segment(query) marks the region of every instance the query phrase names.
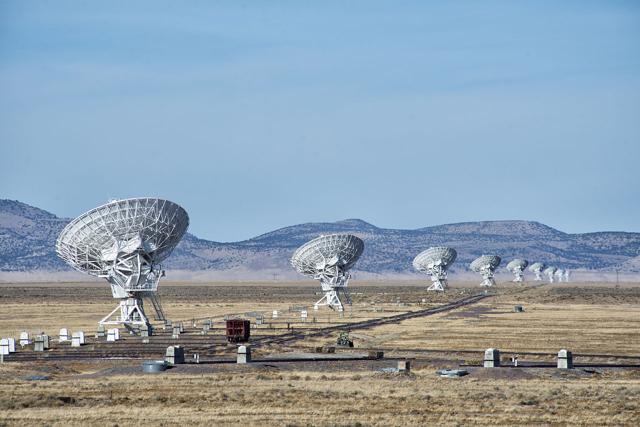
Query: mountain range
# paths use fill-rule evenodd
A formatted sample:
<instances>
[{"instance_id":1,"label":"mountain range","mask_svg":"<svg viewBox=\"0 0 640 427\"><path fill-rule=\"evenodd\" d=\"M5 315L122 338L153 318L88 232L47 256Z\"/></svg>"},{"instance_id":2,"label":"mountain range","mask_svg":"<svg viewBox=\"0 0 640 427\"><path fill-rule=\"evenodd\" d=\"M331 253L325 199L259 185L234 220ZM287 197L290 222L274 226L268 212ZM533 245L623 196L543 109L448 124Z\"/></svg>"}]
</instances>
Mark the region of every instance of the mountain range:
<instances>
[{"instance_id":1,"label":"mountain range","mask_svg":"<svg viewBox=\"0 0 640 427\"><path fill-rule=\"evenodd\" d=\"M356 274L390 276L415 274L411 263L415 255L431 246L442 245L454 247L458 252L458 258L452 268L453 272L466 272L470 262L482 254L499 254L503 259L503 264L516 257L539 261L574 270L617 271L632 273L640 272L640 233L626 232L599 232L579 234L568 234L537 222L516 220L471 222L441 225L411 230L383 229L358 219L349 219L330 223L309 223L285 227L244 241L223 243L205 240L188 233L164 265L167 269L196 272L224 272L237 276L271 278L272 273L286 277L297 277L288 263L293 251L303 243L322 234L337 233L352 233L365 240L365 251L355 268ZM0 272L72 271L55 253L55 241L59 233L70 220L18 201L0 200Z\"/></svg>"}]
</instances>

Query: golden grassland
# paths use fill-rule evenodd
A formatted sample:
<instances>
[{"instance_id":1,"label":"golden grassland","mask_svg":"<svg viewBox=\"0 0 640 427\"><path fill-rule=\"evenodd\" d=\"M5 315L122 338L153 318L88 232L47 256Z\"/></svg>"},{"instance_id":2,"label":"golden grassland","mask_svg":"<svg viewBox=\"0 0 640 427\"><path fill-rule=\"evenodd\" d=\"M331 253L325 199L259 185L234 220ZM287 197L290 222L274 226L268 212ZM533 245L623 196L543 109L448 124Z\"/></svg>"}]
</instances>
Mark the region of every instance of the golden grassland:
<instances>
[{"instance_id":1,"label":"golden grassland","mask_svg":"<svg viewBox=\"0 0 640 427\"><path fill-rule=\"evenodd\" d=\"M160 290L163 305L168 318L183 321L208 317L220 321L228 314L240 314L251 311L262 311L269 317L274 309L280 311L280 321L301 322L299 313L289 313L288 309L293 305L306 306L309 311L309 319L338 321L338 314L327 309L316 312L312 310L313 303L320 298L318 286L312 282L279 283L275 282L241 283L216 282L212 283L183 284L171 283L163 284ZM43 332L55 336L62 327L78 330L95 331L98 321L116 307L118 301L113 299L107 284L90 283L62 283L0 284L0 336L17 336L24 330L36 333ZM364 282L352 288L354 302L353 309L347 310L341 322L356 321L368 318L390 315L417 309L427 305L435 305L459 298L472 292L469 288L454 289L446 294L427 293L423 284ZM397 301L403 301L402 306L398 306ZM383 310L374 312L374 308Z\"/></svg>"},{"instance_id":2,"label":"golden grassland","mask_svg":"<svg viewBox=\"0 0 640 427\"><path fill-rule=\"evenodd\" d=\"M473 369L467 377L452 379L438 378L433 371L444 363L424 357L409 376L379 372L379 365L357 364L328 364L322 369L311 363L232 365L184 365L154 376L140 373L140 361L125 361L6 363L0 366L3 393L0 397L0 425L238 425L431 425L640 425L640 369L577 369L569 371L535 368ZM530 351L555 353L562 347L581 354L589 353L640 356L640 287L634 284L617 287L613 285L580 283L520 287L503 283L492 290L495 295L479 303L450 312L352 332L357 347L384 348L387 355L400 348L479 351L492 346L506 352ZM115 306L107 288L90 284L33 284L29 287L0 285L0 336L15 335L21 330L44 330L55 336L60 326L94 331L99 318ZM319 298L316 287L308 284L243 284L216 283L163 286L161 293L166 310L173 319L212 317L220 321L225 314L281 309L283 319L297 320L295 313L287 313L289 305L310 305ZM400 282L396 283L357 283L353 286L354 308L342 320L333 313L332 322L354 321L433 306L477 292L479 288L457 283L446 295L427 293L423 284ZM283 351L336 343L333 337L304 340ZM31 381L30 375L46 375L47 381ZM514 313L513 305L523 304L525 313ZM325 310L316 314L319 321L329 316Z\"/></svg>"},{"instance_id":3,"label":"golden grassland","mask_svg":"<svg viewBox=\"0 0 640 427\"><path fill-rule=\"evenodd\" d=\"M331 372L323 373L300 370L283 372L268 368L194 375L173 372L157 375L136 375L81 378L66 374L50 381L28 382L16 378L20 373L13 367L0 369L5 388L0 403L0 420L6 424L61 425L305 425L379 426L396 425L637 425L640 420L640 377L637 371L629 373L612 372L582 376L572 372L561 376L554 370L523 371L517 378L488 375L486 369L459 379L438 378L428 366L409 375L397 375L374 372Z\"/></svg>"},{"instance_id":4,"label":"golden grassland","mask_svg":"<svg viewBox=\"0 0 640 427\"><path fill-rule=\"evenodd\" d=\"M416 318L404 321L399 325L385 325L359 334L361 346L398 348L478 350L494 347L505 351L556 352L563 347L577 353L589 354L640 355L640 291L613 289L571 287L566 289L559 286L536 288L517 293L503 293L474 305L451 312L439 314L426 318ZM520 313L514 312L514 305L522 305L526 311Z\"/></svg>"}]
</instances>

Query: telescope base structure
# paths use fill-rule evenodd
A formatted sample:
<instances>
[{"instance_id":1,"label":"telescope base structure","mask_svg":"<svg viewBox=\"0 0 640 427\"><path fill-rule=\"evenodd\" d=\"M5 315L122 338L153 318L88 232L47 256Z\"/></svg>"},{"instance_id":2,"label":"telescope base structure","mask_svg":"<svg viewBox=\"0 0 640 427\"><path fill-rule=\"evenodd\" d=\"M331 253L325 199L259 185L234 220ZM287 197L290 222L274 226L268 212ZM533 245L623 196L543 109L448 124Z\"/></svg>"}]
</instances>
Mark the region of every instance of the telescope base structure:
<instances>
[{"instance_id":1,"label":"telescope base structure","mask_svg":"<svg viewBox=\"0 0 640 427\"><path fill-rule=\"evenodd\" d=\"M481 282L480 286L489 287L490 287L496 284L493 278L486 278Z\"/></svg>"},{"instance_id":2,"label":"telescope base structure","mask_svg":"<svg viewBox=\"0 0 640 427\"><path fill-rule=\"evenodd\" d=\"M146 327L151 326L144 312L143 303L141 296L132 296L121 300L118 306L110 313L99 322L99 325L123 325L128 328L135 326Z\"/></svg>"},{"instance_id":3,"label":"telescope base structure","mask_svg":"<svg viewBox=\"0 0 640 427\"><path fill-rule=\"evenodd\" d=\"M521 283L524 281L523 278L523 272L519 271L521 272L516 272L514 273L515 277L513 281L515 283Z\"/></svg>"},{"instance_id":4,"label":"telescope base structure","mask_svg":"<svg viewBox=\"0 0 640 427\"><path fill-rule=\"evenodd\" d=\"M482 271L482 274L483 280L479 286L490 287L496 284L493 276L493 272L485 270L486 271Z\"/></svg>"},{"instance_id":5,"label":"telescope base structure","mask_svg":"<svg viewBox=\"0 0 640 427\"><path fill-rule=\"evenodd\" d=\"M432 282L431 286L428 287L427 291L439 291L444 292L447 287L447 280L445 279L435 278L435 280L432 276Z\"/></svg>"},{"instance_id":6,"label":"telescope base structure","mask_svg":"<svg viewBox=\"0 0 640 427\"><path fill-rule=\"evenodd\" d=\"M552 275L548 275L549 283L554 283L554 276Z\"/></svg>"},{"instance_id":7,"label":"telescope base structure","mask_svg":"<svg viewBox=\"0 0 640 427\"><path fill-rule=\"evenodd\" d=\"M542 281L543 279L543 278L540 272L535 272L535 281Z\"/></svg>"},{"instance_id":8,"label":"telescope base structure","mask_svg":"<svg viewBox=\"0 0 640 427\"><path fill-rule=\"evenodd\" d=\"M352 304L351 298L347 290L344 286L326 289L323 285L324 296L314 304L314 310L316 310L321 306L327 306L332 309L340 312L344 311L344 306L339 297L339 293L342 293L346 304Z\"/></svg>"}]
</instances>

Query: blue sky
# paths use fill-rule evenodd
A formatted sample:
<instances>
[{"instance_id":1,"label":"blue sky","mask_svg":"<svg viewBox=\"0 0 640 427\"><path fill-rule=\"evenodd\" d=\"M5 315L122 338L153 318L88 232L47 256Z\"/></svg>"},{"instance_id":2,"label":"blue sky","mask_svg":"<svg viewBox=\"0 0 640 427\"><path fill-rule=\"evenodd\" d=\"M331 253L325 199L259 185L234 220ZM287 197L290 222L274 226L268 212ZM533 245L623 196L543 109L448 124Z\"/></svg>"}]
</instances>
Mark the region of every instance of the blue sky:
<instances>
[{"instance_id":1,"label":"blue sky","mask_svg":"<svg viewBox=\"0 0 640 427\"><path fill-rule=\"evenodd\" d=\"M181 203L191 215L191 232L218 241L239 240L294 223L361 218L383 228L414 228L452 222L500 219L534 219L568 232L611 230L640 231L640 3L615 1L445 2L307 2L303 1L129 2L1 1L0 6L0 197L17 199L71 218L112 198L151 195Z\"/></svg>"}]
</instances>

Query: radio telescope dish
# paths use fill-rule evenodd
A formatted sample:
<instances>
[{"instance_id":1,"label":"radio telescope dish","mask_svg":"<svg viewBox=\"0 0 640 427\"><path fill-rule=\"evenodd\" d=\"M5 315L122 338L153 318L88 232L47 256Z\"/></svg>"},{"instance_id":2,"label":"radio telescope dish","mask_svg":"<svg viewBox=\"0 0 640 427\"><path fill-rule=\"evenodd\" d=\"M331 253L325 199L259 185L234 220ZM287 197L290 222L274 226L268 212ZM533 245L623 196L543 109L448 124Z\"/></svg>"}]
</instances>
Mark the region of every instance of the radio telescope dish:
<instances>
[{"instance_id":1,"label":"radio telescope dish","mask_svg":"<svg viewBox=\"0 0 640 427\"><path fill-rule=\"evenodd\" d=\"M552 266L548 266L543 272L548 278L550 283L553 283L554 281L554 275L557 270L557 268Z\"/></svg>"},{"instance_id":2,"label":"radio telescope dish","mask_svg":"<svg viewBox=\"0 0 640 427\"><path fill-rule=\"evenodd\" d=\"M513 273L515 277L513 282L519 283L523 283L523 273L526 268L529 264L527 260L521 259L515 259L510 262L506 265L507 270Z\"/></svg>"},{"instance_id":3,"label":"radio telescope dish","mask_svg":"<svg viewBox=\"0 0 640 427\"><path fill-rule=\"evenodd\" d=\"M291 259L292 266L300 273L308 277L320 280L321 285L324 296L313 305L316 310L319 306L327 306L338 311L343 311L344 308L339 296L339 292L343 294L346 303L351 304L351 299L346 287L351 276L348 270L354 266L364 250L364 242L358 237L347 234L333 234L331 235L321 236L308 242L297 249Z\"/></svg>"},{"instance_id":4,"label":"radio telescope dish","mask_svg":"<svg viewBox=\"0 0 640 427\"><path fill-rule=\"evenodd\" d=\"M569 282L569 279L571 274L570 270L566 269L568 270L565 270L564 275L564 280L565 282Z\"/></svg>"},{"instance_id":5,"label":"radio telescope dish","mask_svg":"<svg viewBox=\"0 0 640 427\"><path fill-rule=\"evenodd\" d=\"M558 268L555 273L555 275L557 279L558 282L562 282L564 277L564 270L559 268Z\"/></svg>"},{"instance_id":6,"label":"radio telescope dish","mask_svg":"<svg viewBox=\"0 0 640 427\"><path fill-rule=\"evenodd\" d=\"M457 253L454 248L444 247L432 247L417 255L413 261L413 265L416 270L431 275L432 285L427 289L430 291L444 291L447 286L447 269L457 259Z\"/></svg>"},{"instance_id":7,"label":"radio telescope dish","mask_svg":"<svg viewBox=\"0 0 640 427\"><path fill-rule=\"evenodd\" d=\"M535 281L541 281L543 280L542 275L543 271L546 267L544 263L539 262L535 262L537 263L533 263L529 268L529 271L533 272L535 275Z\"/></svg>"},{"instance_id":8,"label":"radio telescope dish","mask_svg":"<svg viewBox=\"0 0 640 427\"><path fill-rule=\"evenodd\" d=\"M120 305L100 321L100 325L115 325L122 324L129 328L134 325L149 326L149 322L143 308L143 297L150 299L156 311L158 320L164 320L164 314L156 293L159 280L164 274L160 263L168 257L184 235L189 224L189 218L185 210L177 204L166 200L154 198L134 198L113 201L92 210L80 216L68 224L59 235L56 244L56 251L59 257L77 270L95 276L105 278L110 284L113 297L120 300Z\"/></svg>"},{"instance_id":9,"label":"radio telescope dish","mask_svg":"<svg viewBox=\"0 0 640 427\"><path fill-rule=\"evenodd\" d=\"M491 286L495 285L494 276L494 272L496 268L500 265L501 259L499 256L493 255L482 255L482 256L473 261L470 265L471 270L479 273L482 275L483 279L481 286Z\"/></svg>"}]
</instances>

